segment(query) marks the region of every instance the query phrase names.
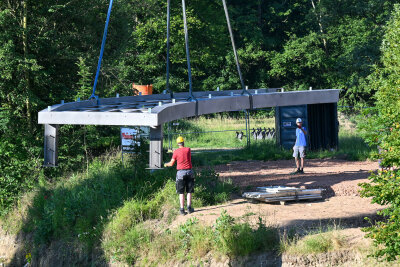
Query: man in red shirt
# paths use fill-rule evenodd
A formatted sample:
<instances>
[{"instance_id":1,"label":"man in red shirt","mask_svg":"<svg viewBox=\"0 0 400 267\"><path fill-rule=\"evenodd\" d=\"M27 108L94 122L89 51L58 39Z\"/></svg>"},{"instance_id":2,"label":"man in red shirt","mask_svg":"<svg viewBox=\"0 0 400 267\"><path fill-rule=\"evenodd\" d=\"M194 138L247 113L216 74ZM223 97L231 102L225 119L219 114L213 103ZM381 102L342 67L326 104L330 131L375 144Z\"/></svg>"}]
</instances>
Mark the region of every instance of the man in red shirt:
<instances>
[{"instance_id":1,"label":"man in red shirt","mask_svg":"<svg viewBox=\"0 0 400 267\"><path fill-rule=\"evenodd\" d=\"M184 146L184 140L181 136L177 138L178 149L174 151L171 161L168 163L164 164L164 167L171 167L177 162L176 188L177 193L179 194L180 204L180 212L182 215L186 215L184 208L184 195L185 189L187 194L187 209L189 213L195 212L191 205L192 194L194 191L194 174L192 170L191 156L191 152L190 148Z\"/></svg>"}]
</instances>

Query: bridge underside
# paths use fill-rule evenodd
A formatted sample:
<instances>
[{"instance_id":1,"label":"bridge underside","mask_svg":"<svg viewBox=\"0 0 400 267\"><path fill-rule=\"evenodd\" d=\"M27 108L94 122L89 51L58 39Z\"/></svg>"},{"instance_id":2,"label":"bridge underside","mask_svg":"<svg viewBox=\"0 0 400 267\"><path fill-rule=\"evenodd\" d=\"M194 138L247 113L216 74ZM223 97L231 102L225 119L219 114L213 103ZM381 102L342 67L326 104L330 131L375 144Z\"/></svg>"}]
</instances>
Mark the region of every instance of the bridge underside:
<instances>
[{"instance_id":1,"label":"bridge underside","mask_svg":"<svg viewBox=\"0 0 400 267\"><path fill-rule=\"evenodd\" d=\"M197 101L187 101L190 93L175 93L172 100L169 94L162 94L143 96L120 97L59 104L39 112L38 123L45 124L45 166L57 166L57 145L59 125L67 124L76 125L103 125L126 126L150 126L150 168L156 169L162 167L162 142L163 138L162 125L179 119L214 113L265 108L272 107L328 103L338 103L340 90L333 89L321 90L280 92L282 89L252 89L247 91L251 94L242 95L242 90L198 92L193 93Z\"/></svg>"}]
</instances>

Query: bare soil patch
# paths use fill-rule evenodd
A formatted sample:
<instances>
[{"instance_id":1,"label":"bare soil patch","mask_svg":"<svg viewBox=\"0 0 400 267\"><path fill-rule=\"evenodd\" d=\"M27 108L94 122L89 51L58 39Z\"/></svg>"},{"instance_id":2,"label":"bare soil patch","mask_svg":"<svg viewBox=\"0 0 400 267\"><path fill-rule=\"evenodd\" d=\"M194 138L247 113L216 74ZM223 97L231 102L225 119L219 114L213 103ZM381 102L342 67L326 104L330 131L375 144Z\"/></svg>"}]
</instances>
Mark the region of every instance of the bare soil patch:
<instances>
[{"instance_id":1,"label":"bare soil patch","mask_svg":"<svg viewBox=\"0 0 400 267\"><path fill-rule=\"evenodd\" d=\"M291 172L295 171L295 165L294 160L290 160L268 161L264 162L260 161L234 162L226 165L220 165L215 168L222 178L227 178L232 180L234 184L238 186L244 191L251 190L258 186L280 185L285 186L292 186L311 189L314 188L322 188L326 189L324 197L341 196L359 196L359 188L358 184L362 182L367 182L371 171L375 171L378 167L378 163L369 161L359 162L348 161L337 159L312 159L305 162L304 174L290 175Z\"/></svg>"},{"instance_id":2,"label":"bare soil patch","mask_svg":"<svg viewBox=\"0 0 400 267\"><path fill-rule=\"evenodd\" d=\"M294 161L284 160L263 162L258 161L235 162L225 165L216 166L215 170L219 173L221 179L230 179L239 187L242 192L251 190L258 186L268 186L273 185L292 186L306 188L326 188L323 201L311 201L289 202L284 206L275 204L257 203L250 203L244 199L239 198L223 205L200 208L195 213L184 216L178 216L173 225L179 225L191 217L197 217L202 224L210 225L214 223L224 208L232 216L256 222L260 215L267 223L281 227L307 228L313 226L328 224L339 224L348 227L366 226L365 216L376 220L376 212L383 207L376 204L371 204L371 200L359 196L359 183L368 181L368 175L378 167L377 163L369 161L361 162L353 162L336 159L307 160L304 168L305 174L297 175L289 175L294 169Z\"/></svg>"}]
</instances>

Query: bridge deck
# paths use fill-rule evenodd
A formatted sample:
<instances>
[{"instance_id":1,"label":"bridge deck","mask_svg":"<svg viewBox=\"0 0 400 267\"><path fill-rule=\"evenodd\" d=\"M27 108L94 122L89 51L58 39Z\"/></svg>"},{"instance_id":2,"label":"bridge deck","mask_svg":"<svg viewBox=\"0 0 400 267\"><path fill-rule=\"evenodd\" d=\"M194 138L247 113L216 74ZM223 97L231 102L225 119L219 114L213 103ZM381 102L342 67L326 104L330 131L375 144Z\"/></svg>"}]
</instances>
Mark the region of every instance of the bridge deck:
<instances>
[{"instance_id":1,"label":"bridge deck","mask_svg":"<svg viewBox=\"0 0 400 267\"><path fill-rule=\"evenodd\" d=\"M162 94L143 96L120 97L100 99L96 101L86 101L58 104L39 112L38 120L39 124L45 124L44 157L45 166L57 166L58 158L58 133L59 125L65 124L82 125L150 126L150 142L149 165L150 169L158 169L162 167L163 142L163 124L174 120L201 115L222 112L254 109L283 106L328 103L336 103L339 99L339 90L332 89L324 90L277 92L280 89L253 89L248 91L252 96L242 94L242 90L226 91L194 92L197 102L188 102L189 93L178 93L174 94L175 99L170 99L170 95Z\"/></svg>"},{"instance_id":2,"label":"bridge deck","mask_svg":"<svg viewBox=\"0 0 400 267\"><path fill-rule=\"evenodd\" d=\"M224 91L194 92L198 102L188 102L189 93L177 93L173 96L177 99L171 100L168 94L161 94L146 96L136 96L113 98L99 99L99 103L92 101L85 101L68 103L56 105L44 110L40 111L38 119L39 124L51 124L59 125L63 124L84 125L111 125L158 126L174 120L200 115L223 112L283 106L325 103L333 103L338 102L340 90L333 89L325 90L299 91L280 92L276 89L252 89L248 90L252 95L252 101L250 101L250 96L241 94L242 90Z\"/></svg>"}]
</instances>

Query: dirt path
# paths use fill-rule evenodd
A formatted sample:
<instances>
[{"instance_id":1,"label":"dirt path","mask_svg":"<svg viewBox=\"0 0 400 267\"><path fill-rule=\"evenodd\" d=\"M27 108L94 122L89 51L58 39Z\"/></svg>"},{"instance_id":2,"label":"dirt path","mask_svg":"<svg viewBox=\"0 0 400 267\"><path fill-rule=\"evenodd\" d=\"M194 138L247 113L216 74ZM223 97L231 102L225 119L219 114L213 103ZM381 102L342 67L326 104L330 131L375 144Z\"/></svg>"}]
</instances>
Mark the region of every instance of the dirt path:
<instances>
[{"instance_id":1,"label":"dirt path","mask_svg":"<svg viewBox=\"0 0 400 267\"><path fill-rule=\"evenodd\" d=\"M378 210L383 207L375 204L371 204L369 199L359 197L359 183L368 181L369 172L377 168L377 163L371 162L352 162L341 160L308 160L305 170L306 174L294 176L288 174L293 171L293 161L282 160L263 162L259 161L237 162L216 167L216 171L220 174L221 179L232 179L233 183L239 186L242 191L248 191L257 186L279 185L309 188L326 188L325 197L323 201L313 201L291 202L284 206L280 205L261 203L257 204L249 203L243 199L239 198L223 205L201 208L191 215L178 216L173 225L179 225L191 217L197 217L202 224L210 225L214 223L224 208L231 216L244 218L251 221L257 221L260 215L267 223L283 227L307 227L326 223L346 225L346 227L358 227L365 224L364 217L375 218Z\"/></svg>"},{"instance_id":2,"label":"dirt path","mask_svg":"<svg viewBox=\"0 0 400 267\"><path fill-rule=\"evenodd\" d=\"M358 195L359 183L368 181L369 172L378 169L377 163L368 161L362 162L356 162L334 159L324 159L322 160L307 160L304 169L305 174L298 175L294 176L289 174L295 170L294 161L287 160L260 162L262 161L235 162L225 165L220 165L215 168L222 178L230 179L243 190L250 190L257 186L277 185L288 186L293 186L307 188L326 188L325 197L338 196L354 196Z\"/></svg>"}]
</instances>

